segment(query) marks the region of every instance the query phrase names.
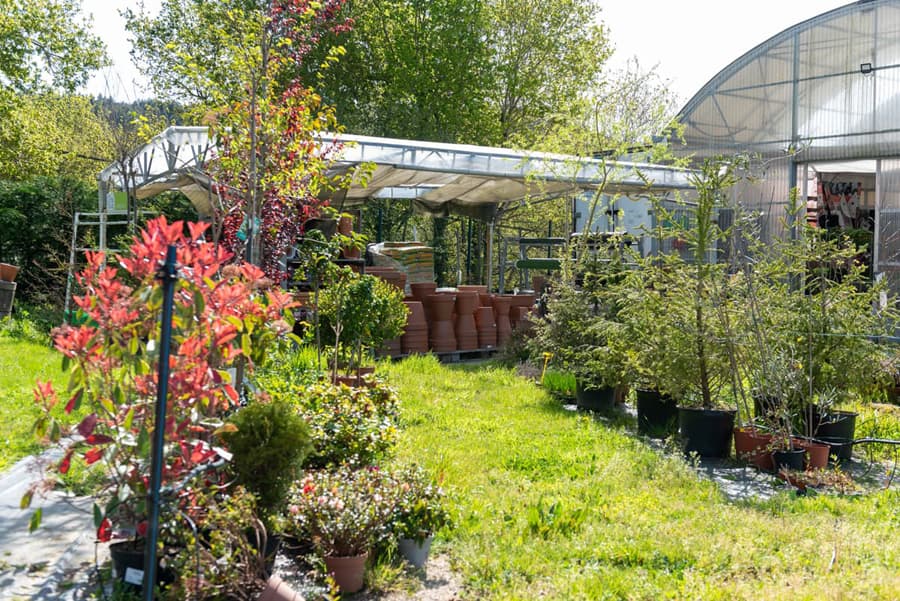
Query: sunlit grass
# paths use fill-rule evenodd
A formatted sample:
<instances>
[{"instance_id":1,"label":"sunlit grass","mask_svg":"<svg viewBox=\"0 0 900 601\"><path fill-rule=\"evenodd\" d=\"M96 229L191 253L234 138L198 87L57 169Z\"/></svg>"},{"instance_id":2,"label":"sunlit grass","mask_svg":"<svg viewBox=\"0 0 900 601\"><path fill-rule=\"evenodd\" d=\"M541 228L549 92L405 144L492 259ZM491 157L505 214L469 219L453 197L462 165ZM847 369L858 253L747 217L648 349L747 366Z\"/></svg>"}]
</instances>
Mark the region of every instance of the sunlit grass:
<instances>
[{"instance_id":1,"label":"sunlit grass","mask_svg":"<svg viewBox=\"0 0 900 601\"><path fill-rule=\"evenodd\" d=\"M894 544L900 523L900 494L883 491L863 498L818 497L800 498L786 492L768 501L731 503L710 482L700 479L680 457L668 457L649 448L621 426L612 426L566 410L537 386L515 376L512 371L489 366L467 367L441 365L431 358L415 358L380 368L399 389L403 400L403 429L398 458L418 461L444 474L446 485L454 495L458 526L443 543L474 598L516 599L895 599L900 586L900 545Z\"/></svg>"},{"instance_id":2,"label":"sunlit grass","mask_svg":"<svg viewBox=\"0 0 900 601\"><path fill-rule=\"evenodd\" d=\"M32 433L32 425L39 412L33 401L32 391L36 379L51 379L55 382L63 382L60 354L46 345L0 336L0 470L5 469L21 458L40 449Z\"/></svg>"}]
</instances>

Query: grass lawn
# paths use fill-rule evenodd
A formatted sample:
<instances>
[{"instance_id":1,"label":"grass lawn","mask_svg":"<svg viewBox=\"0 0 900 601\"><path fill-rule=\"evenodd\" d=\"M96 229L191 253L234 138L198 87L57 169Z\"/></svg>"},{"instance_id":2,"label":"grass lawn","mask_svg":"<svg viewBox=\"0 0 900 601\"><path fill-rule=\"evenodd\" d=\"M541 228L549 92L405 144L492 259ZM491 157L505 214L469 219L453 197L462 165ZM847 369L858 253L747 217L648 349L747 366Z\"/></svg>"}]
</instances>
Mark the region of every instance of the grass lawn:
<instances>
[{"instance_id":1,"label":"grass lawn","mask_svg":"<svg viewBox=\"0 0 900 601\"><path fill-rule=\"evenodd\" d=\"M700 479L679 457L666 457L633 437L625 425L610 425L565 410L540 389L506 369L489 366L443 366L431 358L418 358L379 367L399 389L403 403L402 439L397 452L401 460L418 461L445 474L445 485L454 496L458 526L442 543L473 598L486 599L818 599L897 599L900 588L900 492L882 492L862 497L797 497L787 492L767 501L729 502L712 483Z\"/></svg>"},{"instance_id":2,"label":"grass lawn","mask_svg":"<svg viewBox=\"0 0 900 601\"><path fill-rule=\"evenodd\" d=\"M7 468L20 458L39 450L32 433L32 426L38 412L33 400L32 390L36 379L51 379L56 383L65 384L61 366L61 355L46 344L40 344L28 341L0 336L0 471Z\"/></svg>"}]
</instances>

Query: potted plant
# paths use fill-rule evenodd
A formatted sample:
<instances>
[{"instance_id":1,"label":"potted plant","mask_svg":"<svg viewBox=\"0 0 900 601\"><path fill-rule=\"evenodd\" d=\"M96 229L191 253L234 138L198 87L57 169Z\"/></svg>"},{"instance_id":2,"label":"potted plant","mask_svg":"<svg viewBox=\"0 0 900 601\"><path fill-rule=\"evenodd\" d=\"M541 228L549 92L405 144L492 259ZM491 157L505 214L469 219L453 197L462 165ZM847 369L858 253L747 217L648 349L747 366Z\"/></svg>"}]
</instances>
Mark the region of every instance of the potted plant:
<instances>
[{"instance_id":1,"label":"potted plant","mask_svg":"<svg viewBox=\"0 0 900 601\"><path fill-rule=\"evenodd\" d=\"M167 430L163 462L164 485L182 484L188 475L204 469L214 470L223 458L216 439L226 413L239 404L239 394L228 370L239 366L248 373L264 356L266 345L290 328L284 319L291 297L270 286L258 267L225 264L231 257L221 248L204 241L205 224L171 223L160 217L151 221L113 268L100 253L88 253L86 268L77 276L85 294L73 299L86 318L80 326L65 325L54 332L54 344L62 354L69 381L66 397L61 399L52 383L39 382L34 395L41 409L34 430L43 441L62 444L62 457L48 465L49 473L27 491L21 505L28 506L35 492L52 487L55 473L66 474L76 453L88 464L102 463L108 479L96 498L94 517L99 541L130 537L141 547L146 529L149 464L151 431L163 427ZM173 310L171 370L166 424L154 424L159 354L159 324L162 300L157 272L169 245L176 245L179 275L175 282L175 305ZM81 408L86 415L74 429L58 421L53 407L61 403L66 414ZM205 479L218 483L225 475L211 471ZM32 519L32 528L40 524L40 509Z\"/></svg>"},{"instance_id":2,"label":"potted plant","mask_svg":"<svg viewBox=\"0 0 900 601\"><path fill-rule=\"evenodd\" d=\"M280 522L286 507L286 499L289 488L298 475L303 461L311 449L309 429L305 421L297 412L292 404L276 398L270 401L255 399L229 417L222 429L222 437L232 455L229 466L235 476L235 483L242 486L255 496L257 511L265 527L267 544L261 551L270 566L280 541Z\"/></svg>"},{"instance_id":3,"label":"potted plant","mask_svg":"<svg viewBox=\"0 0 900 601\"><path fill-rule=\"evenodd\" d=\"M672 369L668 375L672 388L678 391L679 413L679 430L686 452L712 457L727 457L730 453L735 410L726 405L725 393L735 377L728 356L728 322L738 307L729 289L731 284L726 265L719 261L721 244L727 239L729 232L718 225L718 210L724 203L724 194L739 180L742 161L738 159L706 159L692 182L696 191L692 203L683 201L673 210L656 201L657 220L668 225L662 229L661 237L685 241L686 253L676 252L660 254L644 266L650 270L649 277L665 292L667 314L662 327L664 336L669 342L668 352L673 354Z\"/></svg>"},{"instance_id":4,"label":"potted plant","mask_svg":"<svg viewBox=\"0 0 900 601\"><path fill-rule=\"evenodd\" d=\"M612 342L623 334L623 326L618 317L619 306L616 288L623 272L621 261L603 253L601 248L596 254L583 251L576 261L564 261L562 275L553 285L547 304L547 314L536 322L533 338L528 343L533 357L550 353L551 361L559 368L574 375L576 380L576 402L580 408L595 411L607 411L624 397L625 386L622 347Z\"/></svg>"},{"instance_id":5,"label":"potted plant","mask_svg":"<svg viewBox=\"0 0 900 601\"><path fill-rule=\"evenodd\" d=\"M310 473L294 485L289 501L287 528L290 533L301 540L309 541L323 557L326 567L342 592L352 593L362 589L367 555L377 540L386 535L393 507L393 498L390 481L379 469L372 467L356 469L345 465L333 470L318 470Z\"/></svg>"},{"instance_id":6,"label":"potted plant","mask_svg":"<svg viewBox=\"0 0 900 601\"><path fill-rule=\"evenodd\" d=\"M337 382L339 364L342 360L355 376L353 383L360 384L360 371L364 361L373 360L373 352L382 346L385 341L400 336L406 323L408 310L404 304L402 291L381 279L367 275L359 275L346 268L338 271L321 293L318 308L324 342L333 346L332 379Z\"/></svg>"},{"instance_id":7,"label":"potted plant","mask_svg":"<svg viewBox=\"0 0 900 601\"><path fill-rule=\"evenodd\" d=\"M414 568L421 569L427 560L434 534L450 523L450 516L445 506L444 493L439 482L430 477L420 466L410 466L397 471L394 476L397 483L397 498L393 516L391 520L393 530L398 538L398 546L401 554Z\"/></svg>"}]
</instances>

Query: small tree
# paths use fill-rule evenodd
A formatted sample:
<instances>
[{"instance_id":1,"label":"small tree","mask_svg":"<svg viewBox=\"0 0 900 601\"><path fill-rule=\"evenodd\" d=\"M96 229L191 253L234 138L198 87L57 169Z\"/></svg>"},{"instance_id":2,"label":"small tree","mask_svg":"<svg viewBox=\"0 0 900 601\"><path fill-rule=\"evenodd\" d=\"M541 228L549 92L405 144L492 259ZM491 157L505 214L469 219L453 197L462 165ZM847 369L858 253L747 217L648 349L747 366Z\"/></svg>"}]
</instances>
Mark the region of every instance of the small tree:
<instances>
[{"instance_id":1,"label":"small tree","mask_svg":"<svg viewBox=\"0 0 900 601\"><path fill-rule=\"evenodd\" d=\"M31 487L22 502L27 507L36 491L45 490L54 483L53 473L66 474L76 452L89 464L103 462L109 480L97 499L94 511L99 540L109 540L115 529L142 535L146 510L151 432L160 427L167 429L163 473L164 484L177 483L198 466L207 466L220 456L215 439L224 414L239 404L239 395L227 370L240 364L249 370L263 359L266 346L289 327L284 318L292 302L289 295L268 287L259 269L250 265L226 265L231 255L204 240L205 224L188 224L186 236L183 222L167 223L164 217L150 221L115 267L109 266L101 253L88 253L88 264L77 277L86 294L73 299L85 317L81 326L64 325L53 333L56 348L63 354L64 369L68 371L67 400L61 399L51 382L39 382L33 395L41 410L34 431L44 441L63 445L62 459L51 463L49 476ZM179 277L176 283L170 380L166 424L154 424L160 342L158 335L163 293L156 275L169 245L176 245ZM88 415L72 429L56 419L53 408L62 401L66 414L85 406ZM31 523L34 528L40 523L40 509Z\"/></svg>"}]
</instances>

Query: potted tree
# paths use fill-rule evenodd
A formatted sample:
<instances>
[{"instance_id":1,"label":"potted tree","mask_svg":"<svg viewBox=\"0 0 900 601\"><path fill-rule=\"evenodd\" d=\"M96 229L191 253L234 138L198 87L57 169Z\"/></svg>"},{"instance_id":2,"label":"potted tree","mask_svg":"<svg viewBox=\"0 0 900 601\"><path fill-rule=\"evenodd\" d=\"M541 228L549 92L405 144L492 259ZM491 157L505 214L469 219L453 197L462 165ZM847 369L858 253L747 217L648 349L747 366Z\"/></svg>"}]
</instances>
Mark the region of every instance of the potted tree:
<instances>
[{"instance_id":1,"label":"potted tree","mask_svg":"<svg viewBox=\"0 0 900 601\"><path fill-rule=\"evenodd\" d=\"M718 210L724 203L724 195L739 179L743 162L738 159L706 159L692 182L697 192L692 203L683 202L673 211L656 201L657 218L668 225L662 229L662 236L683 241L687 253L675 252L658 255L649 265L651 277L665 292L667 315L662 325L664 337L671 342L668 351L679 356L672 359L672 369L668 376L679 396L679 430L686 452L713 457L727 457L730 453L732 434L736 410L726 406L725 394L734 377L728 357L728 324L737 308L729 288L731 284L726 265L718 260L720 245L727 239L728 231L718 225Z\"/></svg>"},{"instance_id":2,"label":"potted tree","mask_svg":"<svg viewBox=\"0 0 900 601\"><path fill-rule=\"evenodd\" d=\"M406 323L408 310L403 302L403 296L400 290L380 278L358 274L347 268L339 270L321 293L318 308L323 340L333 348L332 367L332 381L338 381L338 365L343 361L352 374L350 383L361 384L361 370L365 361L374 360L373 354L385 341L400 336Z\"/></svg>"},{"instance_id":3,"label":"potted tree","mask_svg":"<svg viewBox=\"0 0 900 601\"><path fill-rule=\"evenodd\" d=\"M289 402L276 398L270 401L255 399L231 415L222 430L222 436L232 456L230 467L235 476L235 483L242 486L255 496L257 511L266 530L266 545L260 549L270 568L280 541L280 523L286 508L286 498L290 486L297 477L303 461L312 448L308 425Z\"/></svg>"}]
</instances>

